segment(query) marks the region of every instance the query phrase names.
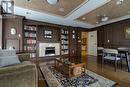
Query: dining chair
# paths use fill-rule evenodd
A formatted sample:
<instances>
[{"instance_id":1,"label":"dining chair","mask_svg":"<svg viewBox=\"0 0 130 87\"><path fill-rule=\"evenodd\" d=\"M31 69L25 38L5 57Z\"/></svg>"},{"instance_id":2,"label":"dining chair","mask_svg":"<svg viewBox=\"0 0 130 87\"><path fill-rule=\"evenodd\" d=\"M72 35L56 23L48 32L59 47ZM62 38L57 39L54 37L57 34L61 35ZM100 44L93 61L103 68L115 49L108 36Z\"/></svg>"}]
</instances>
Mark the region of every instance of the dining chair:
<instances>
[{"instance_id":1,"label":"dining chair","mask_svg":"<svg viewBox=\"0 0 130 87\"><path fill-rule=\"evenodd\" d=\"M97 47L97 56L98 54L97 61L99 65L100 63L101 65L102 61L103 49L105 48L101 47Z\"/></svg>"},{"instance_id":2,"label":"dining chair","mask_svg":"<svg viewBox=\"0 0 130 87\"><path fill-rule=\"evenodd\" d=\"M104 49L103 51L102 64L103 66L104 64L104 60L114 61L115 65L115 72L117 68L117 62L121 60L122 59L118 57L118 50L114 49Z\"/></svg>"},{"instance_id":3,"label":"dining chair","mask_svg":"<svg viewBox=\"0 0 130 87\"><path fill-rule=\"evenodd\" d=\"M124 61L125 60L127 65L128 71L129 73L130 71L130 61L129 48L127 47L119 47L118 49L119 55L121 59L121 68L123 64L122 65L122 61Z\"/></svg>"},{"instance_id":4,"label":"dining chair","mask_svg":"<svg viewBox=\"0 0 130 87\"><path fill-rule=\"evenodd\" d=\"M102 47L97 47L97 52L100 57L101 55L102 57L103 53L104 48Z\"/></svg>"}]
</instances>

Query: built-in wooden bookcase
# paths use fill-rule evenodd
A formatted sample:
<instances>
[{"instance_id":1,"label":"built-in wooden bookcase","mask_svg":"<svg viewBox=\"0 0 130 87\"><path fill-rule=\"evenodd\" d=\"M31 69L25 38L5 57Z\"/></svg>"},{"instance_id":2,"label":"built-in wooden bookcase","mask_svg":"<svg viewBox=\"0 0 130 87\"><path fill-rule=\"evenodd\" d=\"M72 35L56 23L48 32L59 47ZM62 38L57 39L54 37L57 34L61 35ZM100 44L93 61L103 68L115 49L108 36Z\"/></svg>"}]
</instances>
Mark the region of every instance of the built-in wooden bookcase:
<instances>
[{"instance_id":1,"label":"built-in wooden bookcase","mask_svg":"<svg viewBox=\"0 0 130 87\"><path fill-rule=\"evenodd\" d=\"M37 26L35 25L24 25L24 51L28 53L30 53L31 58L37 57L36 56L36 41L37 43L36 39L37 35L36 37L37 30Z\"/></svg>"},{"instance_id":2,"label":"built-in wooden bookcase","mask_svg":"<svg viewBox=\"0 0 130 87\"><path fill-rule=\"evenodd\" d=\"M68 56L69 54L69 30L65 29L61 29L61 55L63 55L64 57L64 55Z\"/></svg>"}]
</instances>

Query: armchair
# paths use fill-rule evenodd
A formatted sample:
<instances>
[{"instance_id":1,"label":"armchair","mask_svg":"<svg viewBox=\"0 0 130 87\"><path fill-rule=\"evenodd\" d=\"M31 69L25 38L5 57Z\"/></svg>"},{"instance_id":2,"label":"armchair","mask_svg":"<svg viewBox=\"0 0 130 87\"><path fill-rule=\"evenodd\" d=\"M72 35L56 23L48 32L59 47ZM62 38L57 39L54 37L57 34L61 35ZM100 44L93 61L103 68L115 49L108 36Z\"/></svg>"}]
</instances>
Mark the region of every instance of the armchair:
<instances>
[{"instance_id":1,"label":"armchair","mask_svg":"<svg viewBox=\"0 0 130 87\"><path fill-rule=\"evenodd\" d=\"M19 57L22 62L18 64L10 65L5 67L1 67L0 70L0 86L3 87L37 87L38 81L37 70L36 65L31 63L32 62L27 61L27 58L26 61L28 62L23 62L25 61L21 59L24 59ZM2 53L6 59L6 56L11 56L15 54L10 50L4 50L4 53L3 50L1 50L0 53ZM1 54L0 56L1 58Z\"/></svg>"}]
</instances>

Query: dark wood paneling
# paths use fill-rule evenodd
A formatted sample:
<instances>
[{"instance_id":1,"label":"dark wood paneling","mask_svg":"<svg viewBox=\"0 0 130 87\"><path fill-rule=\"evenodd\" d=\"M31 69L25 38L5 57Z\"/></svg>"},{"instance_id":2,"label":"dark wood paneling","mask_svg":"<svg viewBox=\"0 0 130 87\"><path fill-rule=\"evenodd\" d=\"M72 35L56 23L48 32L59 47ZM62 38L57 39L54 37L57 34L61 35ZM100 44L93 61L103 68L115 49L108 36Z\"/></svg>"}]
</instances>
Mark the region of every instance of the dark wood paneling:
<instances>
[{"instance_id":1,"label":"dark wood paneling","mask_svg":"<svg viewBox=\"0 0 130 87\"><path fill-rule=\"evenodd\" d=\"M59 28L46 26L40 25L39 27L38 25L37 34L37 41L42 42L49 42L53 43L56 42L60 42L60 29ZM47 30L51 30L52 32L52 39L46 39L44 36L44 31Z\"/></svg>"},{"instance_id":2,"label":"dark wood paneling","mask_svg":"<svg viewBox=\"0 0 130 87\"><path fill-rule=\"evenodd\" d=\"M102 26L95 28L94 27L94 31L96 29L98 32L98 46L110 47L111 48L126 47L130 47L130 39L125 38L125 30L127 26L130 26L130 19L126 19L128 20L125 20L114 23ZM110 43L107 42L107 40L110 40Z\"/></svg>"},{"instance_id":3,"label":"dark wood paneling","mask_svg":"<svg viewBox=\"0 0 130 87\"><path fill-rule=\"evenodd\" d=\"M69 48L69 52L70 56L78 56L78 49L77 48L78 44L77 40L78 42L78 29L74 28L71 28L70 26L69 30L70 34L69 32L69 41L70 43ZM73 34L75 37L76 38L73 38ZM75 31L75 33L72 32Z\"/></svg>"},{"instance_id":4,"label":"dark wood paneling","mask_svg":"<svg viewBox=\"0 0 130 87\"><path fill-rule=\"evenodd\" d=\"M23 17L21 16L15 16L15 18L7 18L3 19L3 25L4 39L4 48L6 48L6 45L7 41L5 40L12 39L16 39L20 40L20 45L19 49L20 48L19 50L23 50L23 37L22 39L23 35ZM15 28L17 33L15 34L17 35L11 35L11 28ZM13 44L19 46L19 44L19 43L15 43ZM21 34L21 36L19 39L18 34Z\"/></svg>"}]
</instances>

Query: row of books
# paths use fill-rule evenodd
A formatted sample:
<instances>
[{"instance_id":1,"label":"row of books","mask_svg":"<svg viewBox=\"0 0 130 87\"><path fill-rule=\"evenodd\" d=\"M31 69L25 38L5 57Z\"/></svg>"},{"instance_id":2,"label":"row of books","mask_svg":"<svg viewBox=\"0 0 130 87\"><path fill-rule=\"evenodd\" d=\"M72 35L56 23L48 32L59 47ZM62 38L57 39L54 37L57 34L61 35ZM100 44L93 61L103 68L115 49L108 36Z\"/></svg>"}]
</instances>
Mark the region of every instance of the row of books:
<instances>
[{"instance_id":1,"label":"row of books","mask_svg":"<svg viewBox=\"0 0 130 87\"><path fill-rule=\"evenodd\" d=\"M30 53L30 57L33 57L31 58L36 57L36 53Z\"/></svg>"},{"instance_id":2,"label":"row of books","mask_svg":"<svg viewBox=\"0 0 130 87\"><path fill-rule=\"evenodd\" d=\"M66 30L63 30L62 28L61 33L63 34L67 34L70 33Z\"/></svg>"},{"instance_id":3,"label":"row of books","mask_svg":"<svg viewBox=\"0 0 130 87\"><path fill-rule=\"evenodd\" d=\"M27 30L36 31L36 26L29 26L25 25L24 28L24 30Z\"/></svg>"},{"instance_id":4,"label":"row of books","mask_svg":"<svg viewBox=\"0 0 130 87\"><path fill-rule=\"evenodd\" d=\"M35 51L36 50L36 46L24 46L24 50L27 51Z\"/></svg>"},{"instance_id":5,"label":"row of books","mask_svg":"<svg viewBox=\"0 0 130 87\"><path fill-rule=\"evenodd\" d=\"M25 37L36 37L36 33L25 32Z\"/></svg>"},{"instance_id":6,"label":"row of books","mask_svg":"<svg viewBox=\"0 0 130 87\"><path fill-rule=\"evenodd\" d=\"M61 34L61 39L68 39L68 36L62 35Z\"/></svg>"},{"instance_id":7,"label":"row of books","mask_svg":"<svg viewBox=\"0 0 130 87\"><path fill-rule=\"evenodd\" d=\"M61 40L61 44L68 44L69 43L68 40Z\"/></svg>"},{"instance_id":8,"label":"row of books","mask_svg":"<svg viewBox=\"0 0 130 87\"><path fill-rule=\"evenodd\" d=\"M63 45L62 44L61 49L68 49L68 45Z\"/></svg>"},{"instance_id":9,"label":"row of books","mask_svg":"<svg viewBox=\"0 0 130 87\"><path fill-rule=\"evenodd\" d=\"M61 54L64 55L65 54L69 54L69 51L67 50L61 51Z\"/></svg>"},{"instance_id":10,"label":"row of books","mask_svg":"<svg viewBox=\"0 0 130 87\"><path fill-rule=\"evenodd\" d=\"M27 44L36 44L36 40L28 39L26 41Z\"/></svg>"}]
</instances>

